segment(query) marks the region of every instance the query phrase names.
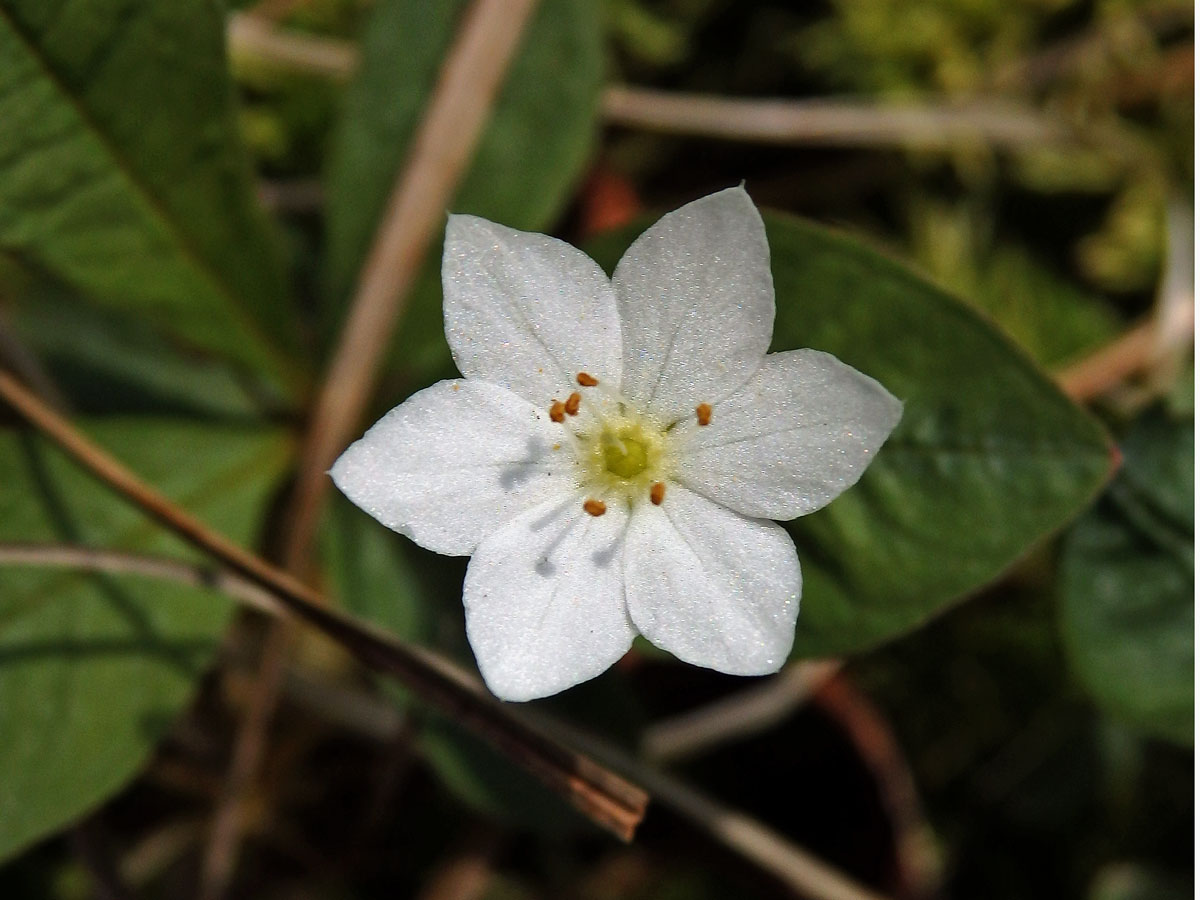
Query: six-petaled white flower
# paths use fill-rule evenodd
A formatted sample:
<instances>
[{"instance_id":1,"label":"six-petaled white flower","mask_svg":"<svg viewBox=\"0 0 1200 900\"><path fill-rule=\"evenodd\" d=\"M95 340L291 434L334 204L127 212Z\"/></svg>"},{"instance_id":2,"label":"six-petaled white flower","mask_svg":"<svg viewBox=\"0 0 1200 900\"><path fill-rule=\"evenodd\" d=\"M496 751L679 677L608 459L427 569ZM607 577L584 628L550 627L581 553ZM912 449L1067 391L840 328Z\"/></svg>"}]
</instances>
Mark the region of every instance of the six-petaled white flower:
<instances>
[{"instance_id":1,"label":"six-petaled white flower","mask_svg":"<svg viewBox=\"0 0 1200 900\"><path fill-rule=\"evenodd\" d=\"M857 480L900 418L901 404L878 383L821 351L799 350L767 354L776 309L763 221L744 190L735 187L698 200L662 218L631 245L610 280L592 260L566 243L467 216L450 216L443 259L446 335L463 378L434 384L392 410L341 456L330 473L341 490L368 513L431 551L471 556L464 587L467 634L486 684L502 699L525 700L550 695L601 673L628 651L636 632L685 661L738 675L778 671L792 645L801 590L800 567L792 540L774 520L792 519L823 507Z\"/></svg>"}]
</instances>

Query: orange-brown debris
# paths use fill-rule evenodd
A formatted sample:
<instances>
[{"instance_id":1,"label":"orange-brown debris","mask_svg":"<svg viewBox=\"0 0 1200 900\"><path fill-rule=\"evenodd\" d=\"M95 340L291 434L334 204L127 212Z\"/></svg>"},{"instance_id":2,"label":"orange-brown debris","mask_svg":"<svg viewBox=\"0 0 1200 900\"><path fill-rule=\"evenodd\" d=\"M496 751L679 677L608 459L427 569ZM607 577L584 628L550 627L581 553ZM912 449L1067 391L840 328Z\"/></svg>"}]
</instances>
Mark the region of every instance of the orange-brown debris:
<instances>
[{"instance_id":1,"label":"orange-brown debris","mask_svg":"<svg viewBox=\"0 0 1200 900\"><path fill-rule=\"evenodd\" d=\"M602 516L606 511L606 505L603 501L595 499L586 499L583 505L584 510L589 514L595 517Z\"/></svg>"},{"instance_id":2,"label":"orange-brown debris","mask_svg":"<svg viewBox=\"0 0 1200 900\"><path fill-rule=\"evenodd\" d=\"M562 423L565 418L565 405L560 401L554 401L549 410L549 414L552 421L558 423Z\"/></svg>"},{"instance_id":3,"label":"orange-brown debris","mask_svg":"<svg viewBox=\"0 0 1200 900\"><path fill-rule=\"evenodd\" d=\"M707 403L701 403L696 408L697 419L700 426L706 426L710 424L712 417L712 406Z\"/></svg>"},{"instance_id":4,"label":"orange-brown debris","mask_svg":"<svg viewBox=\"0 0 1200 900\"><path fill-rule=\"evenodd\" d=\"M573 392L568 398L564 406L566 414L573 416L577 415L579 411L581 402L581 395L577 392Z\"/></svg>"},{"instance_id":5,"label":"orange-brown debris","mask_svg":"<svg viewBox=\"0 0 1200 900\"><path fill-rule=\"evenodd\" d=\"M577 381L579 385L586 387L593 387L598 385L599 383L598 379L585 372L579 372L577 375Z\"/></svg>"},{"instance_id":6,"label":"orange-brown debris","mask_svg":"<svg viewBox=\"0 0 1200 900\"><path fill-rule=\"evenodd\" d=\"M661 505L665 496L665 483L660 481L651 485L650 492L650 496L651 502L655 505Z\"/></svg>"}]
</instances>

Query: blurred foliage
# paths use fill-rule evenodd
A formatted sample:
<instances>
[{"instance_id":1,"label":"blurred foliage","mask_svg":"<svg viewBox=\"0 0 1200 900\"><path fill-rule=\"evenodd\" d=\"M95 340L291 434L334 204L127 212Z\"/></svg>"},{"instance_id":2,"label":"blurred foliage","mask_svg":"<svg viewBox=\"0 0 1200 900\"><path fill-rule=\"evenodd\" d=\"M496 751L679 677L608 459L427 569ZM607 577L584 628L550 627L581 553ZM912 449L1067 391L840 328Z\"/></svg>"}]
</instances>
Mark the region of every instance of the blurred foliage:
<instances>
[{"instance_id":1,"label":"blurred foliage","mask_svg":"<svg viewBox=\"0 0 1200 900\"><path fill-rule=\"evenodd\" d=\"M1063 626L1066 642L1079 677L1098 701L1118 717L1152 733L1191 745L1194 732L1194 456L1194 422L1191 416L1172 419L1158 409L1139 419L1123 445L1124 464L1100 504L1074 526L1067 540L1062 564Z\"/></svg>"},{"instance_id":2,"label":"blurred foliage","mask_svg":"<svg viewBox=\"0 0 1200 900\"><path fill-rule=\"evenodd\" d=\"M231 603L205 589L128 576L88 576L67 570L7 566L0 570L0 729L0 766L11 775L0 785L0 857L6 857L105 799L134 774L190 697L228 621ZM97 423L94 437L180 503L235 540L250 540L290 452L280 433L144 419ZM23 486L23 491L6 490L0 499L0 539L7 541L57 541L99 547L163 552L196 557L134 510L113 500L112 495L46 442L9 431L0 435L0 483Z\"/></svg>"},{"instance_id":3,"label":"blurred foliage","mask_svg":"<svg viewBox=\"0 0 1200 900\"><path fill-rule=\"evenodd\" d=\"M847 671L909 760L946 897L1129 900L1190 894L1193 724L1192 381L1149 382L1099 405L1121 444L1125 465L1091 508L1111 463L1102 431L1041 373L1092 352L1151 310L1165 275L1168 207L1186 207L1193 186L1192 7L1177 0L830 0L817 4L723 0L543 0L453 210L564 236L613 261L632 231L596 239L589 226L604 177L623 186L641 207L663 210L743 179L760 204L839 225L837 233L783 214L767 214L779 300L776 346L826 348L892 387L907 403L903 427L859 486L822 513L792 524L807 576L798 653L857 652ZM250 51L226 58L218 3L98 0L62 5L0 0L0 351L18 356L109 450L232 538L271 552L301 422L348 304L361 261L465 3L460 0L270 0L229 4L243 14L271 15L286 31L351 42L360 64L349 78L318 76ZM0 572L0 772L0 897L93 897L88 828L48 839L99 811L104 846L140 897L189 897L247 678L246 649L258 633L209 592L137 579L9 567ZM262 781L248 801L253 823L238 886L249 896L415 896L462 847L489 846L497 900L565 896L599 900L782 896L778 887L700 840L656 805L633 848L617 848L490 749L392 684L373 683L328 644L301 643ZM811 710L680 766L688 777L880 889L909 896L900 818L883 797L878 763L827 696ZM660 88L887 105L1001 106L1045 115L1069 128L1076 141L1001 151L980 142L926 149L771 147L600 128L604 78ZM337 497L329 506L312 564L324 588L348 612L469 663L460 609L463 562L423 552ZM0 435L0 537L152 550L192 558L38 440L11 428ZM634 748L648 723L726 695L742 682L637 653L601 678L536 707ZM436 248L420 277L373 403L376 413L452 369L442 330ZM936 288L887 256L927 272Z\"/></svg>"}]
</instances>

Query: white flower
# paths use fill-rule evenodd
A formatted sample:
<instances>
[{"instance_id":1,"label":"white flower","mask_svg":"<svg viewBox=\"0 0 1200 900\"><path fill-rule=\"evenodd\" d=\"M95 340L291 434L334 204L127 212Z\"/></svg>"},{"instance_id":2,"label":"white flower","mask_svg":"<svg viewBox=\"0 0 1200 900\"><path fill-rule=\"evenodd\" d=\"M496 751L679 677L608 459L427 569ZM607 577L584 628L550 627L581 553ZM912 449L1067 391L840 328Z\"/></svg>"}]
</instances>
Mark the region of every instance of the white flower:
<instances>
[{"instance_id":1,"label":"white flower","mask_svg":"<svg viewBox=\"0 0 1200 900\"><path fill-rule=\"evenodd\" d=\"M636 633L687 662L742 676L778 671L792 646L801 588L800 567L792 540L776 523L820 509L857 480L900 418L901 404L875 381L820 351L766 353L774 322L774 296L764 224L745 191L736 187L702 198L662 218L631 245L610 280L590 258L564 242L467 216L449 217L443 263L446 335L463 379L439 382L393 409L342 455L330 473L344 494L384 524L439 554L471 555L464 586L467 634L487 685L501 699L527 700L552 694L602 673L628 650Z\"/></svg>"}]
</instances>

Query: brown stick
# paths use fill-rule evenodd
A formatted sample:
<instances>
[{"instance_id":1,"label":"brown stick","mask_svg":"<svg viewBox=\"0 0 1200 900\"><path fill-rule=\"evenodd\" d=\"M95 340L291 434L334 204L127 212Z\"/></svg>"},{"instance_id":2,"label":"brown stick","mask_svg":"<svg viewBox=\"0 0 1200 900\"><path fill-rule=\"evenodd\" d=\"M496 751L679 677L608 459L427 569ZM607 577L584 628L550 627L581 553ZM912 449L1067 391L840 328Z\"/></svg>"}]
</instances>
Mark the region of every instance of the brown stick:
<instances>
[{"instance_id":1,"label":"brown stick","mask_svg":"<svg viewBox=\"0 0 1200 900\"><path fill-rule=\"evenodd\" d=\"M208 588L231 597L244 604L269 615L279 615L282 609L272 594L252 582L221 567L188 563L180 560L70 544L24 543L0 543L0 565L21 565L71 568L104 573L135 575L173 581L195 587Z\"/></svg>"},{"instance_id":2,"label":"brown stick","mask_svg":"<svg viewBox=\"0 0 1200 900\"><path fill-rule=\"evenodd\" d=\"M341 80L349 78L357 63L357 48L349 41L292 33L278 27L266 11L261 9L250 12L235 12L230 15L227 28L227 42L232 56L251 55L266 59L281 66Z\"/></svg>"},{"instance_id":3,"label":"brown stick","mask_svg":"<svg viewBox=\"0 0 1200 900\"><path fill-rule=\"evenodd\" d=\"M1145 371L1156 362L1160 345L1160 324L1153 320L1147 320L1132 327L1113 341L1086 357L1058 371L1054 377L1060 388L1071 398L1082 402L1100 397L1132 377ZM1176 327L1186 340L1193 326L1194 307L1190 307L1177 314Z\"/></svg>"},{"instance_id":4,"label":"brown stick","mask_svg":"<svg viewBox=\"0 0 1200 900\"><path fill-rule=\"evenodd\" d=\"M411 285L486 124L497 93L536 0L476 0L467 11L414 140L412 154L397 179L361 276L348 318L314 407L299 456L299 467L282 534L284 568L302 577L328 488L327 469L352 436L365 407L380 362ZM241 834L241 800L256 775L267 745L267 732L281 691L292 634L286 622L271 627L263 646L258 682L237 735L225 791L217 809L203 872L201 900L219 900L231 880ZM303 49L309 56L320 51L332 70L345 69L347 60L333 44L299 46L285 40L271 50ZM258 35L259 50L264 49L263 38L283 37L266 25Z\"/></svg>"},{"instance_id":5,"label":"brown stick","mask_svg":"<svg viewBox=\"0 0 1200 900\"><path fill-rule=\"evenodd\" d=\"M408 291L442 222L455 188L472 157L525 24L536 0L477 0L469 10L431 98L429 109L416 135L411 156L396 184L362 272L352 306L317 400L304 443L294 508L296 543L308 547L319 516L321 502L328 485L326 471L357 428L384 352Z\"/></svg>"},{"instance_id":6,"label":"brown stick","mask_svg":"<svg viewBox=\"0 0 1200 900\"><path fill-rule=\"evenodd\" d=\"M6 372L0 371L0 397L83 467L171 531L214 557L233 573L268 593L287 611L344 646L366 666L396 676L422 698L479 735L526 768L601 826L627 842L643 816L647 799L644 791L588 758L545 736L526 722L524 717L491 697L473 677L449 661L426 650L406 644L354 620L323 607L324 598L314 590L220 535L155 491L54 412Z\"/></svg>"},{"instance_id":7,"label":"brown stick","mask_svg":"<svg viewBox=\"0 0 1200 900\"><path fill-rule=\"evenodd\" d=\"M672 762L708 751L723 743L740 739L769 729L806 704L812 696L843 664L838 660L805 660L788 664L779 674L705 705L656 722L645 729L641 741L642 755L658 763Z\"/></svg>"},{"instance_id":8,"label":"brown stick","mask_svg":"<svg viewBox=\"0 0 1200 900\"><path fill-rule=\"evenodd\" d=\"M1022 145L1056 143L1072 139L1073 133L1063 124L1022 106L990 104L894 107L831 100L747 99L618 86L607 89L602 106L607 120L612 124L660 132L779 144L892 145L905 142L939 147L965 139L982 139L998 145Z\"/></svg>"},{"instance_id":9,"label":"brown stick","mask_svg":"<svg viewBox=\"0 0 1200 900\"><path fill-rule=\"evenodd\" d=\"M619 747L564 723L538 720L557 735L587 749L589 753L613 768L628 774L647 786L653 796L697 829L777 879L799 895L817 900L884 900L883 896L860 884L747 814L723 804L677 778L634 757Z\"/></svg>"}]
</instances>

